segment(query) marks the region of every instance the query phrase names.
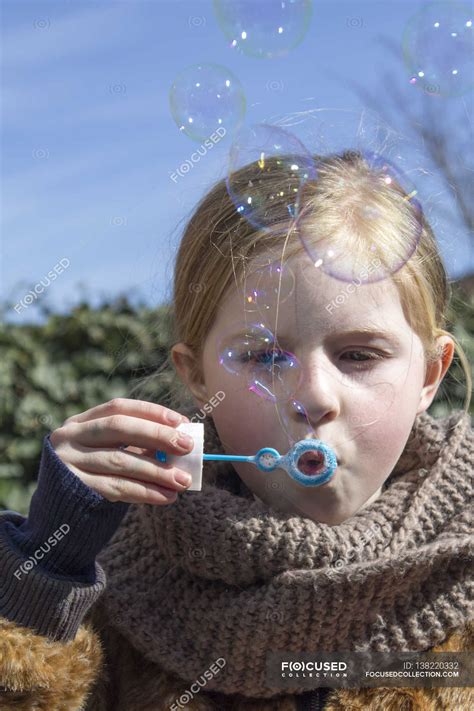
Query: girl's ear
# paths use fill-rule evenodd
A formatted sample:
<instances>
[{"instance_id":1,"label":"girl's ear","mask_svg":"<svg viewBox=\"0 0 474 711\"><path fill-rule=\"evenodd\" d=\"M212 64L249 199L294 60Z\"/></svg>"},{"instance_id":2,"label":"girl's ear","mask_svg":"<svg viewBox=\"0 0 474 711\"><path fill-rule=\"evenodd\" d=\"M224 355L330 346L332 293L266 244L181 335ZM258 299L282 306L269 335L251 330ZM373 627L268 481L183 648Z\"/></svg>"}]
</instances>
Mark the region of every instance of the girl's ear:
<instances>
[{"instance_id":1,"label":"girl's ear","mask_svg":"<svg viewBox=\"0 0 474 711\"><path fill-rule=\"evenodd\" d=\"M185 344L180 342L174 345L171 350L172 361L181 380L189 389L194 397L198 406L202 406L209 398L202 374L200 365L193 351Z\"/></svg>"},{"instance_id":2,"label":"girl's ear","mask_svg":"<svg viewBox=\"0 0 474 711\"><path fill-rule=\"evenodd\" d=\"M454 341L448 336L439 336L437 340L439 352L439 357L435 360L428 362L426 369L425 382L420 394L420 402L416 414L423 412L429 408L444 377L451 364L454 354Z\"/></svg>"}]
</instances>

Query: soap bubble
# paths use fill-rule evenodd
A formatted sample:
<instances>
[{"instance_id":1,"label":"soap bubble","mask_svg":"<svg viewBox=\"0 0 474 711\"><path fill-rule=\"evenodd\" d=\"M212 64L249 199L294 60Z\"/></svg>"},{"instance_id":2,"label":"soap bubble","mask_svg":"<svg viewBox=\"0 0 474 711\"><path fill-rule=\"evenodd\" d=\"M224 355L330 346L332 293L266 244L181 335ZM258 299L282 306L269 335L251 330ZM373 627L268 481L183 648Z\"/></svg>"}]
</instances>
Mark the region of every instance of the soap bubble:
<instances>
[{"instance_id":1,"label":"soap bubble","mask_svg":"<svg viewBox=\"0 0 474 711\"><path fill-rule=\"evenodd\" d=\"M325 156L350 152L358 152L368 156L373 155L382 156L396 166L399 173L411 183L416 183L419 194L423 193L423 201L432 195L434 174L428 168L427 154L424 147L416 137L410 137L391 126L382 116L365 108L360 110L321 108L310 108L317 100L312 98L304 101L299 109L288 113L275 115L269 118L268 123L294 134L302 144L310 149L315 159L314 164L317 171L317 156Z\"/></svg>"},{"instance_id":2,"label":"soap bubble","mask_svg":"<svg viewBox=\"0 0 474 711\"><path fill-rule=\"evenodd\" d=\"M214 0L214 10L218 23L229 42L231 47L239 50L249 56L260 58L273 58L285 56L302 41L308 29L312 13L312 0L242 0Z\"/></svg>"},{"instance_id":3,"label":"soap bubble","mask_svg":"<svg viewBox=\"0 0 474 711\"><path fill-rule=\"evenodd\" d=\"M318 106L318 101L314 96L302 101L298 109L290 112L279 113L269 117L267 123L294 134L303 145L311 149L313 155L323 156L342 152L347 150L362 151L369 151L382 154L394 159L393 151L398 151L401 144L401 135L388 124L385 119L375 112L365 108L361 110L343 109L336 109Z\"/></svg>"},{"instance_id":4,"label":"soap bubble","mask_svg":"<svg viewBox=\"0 0 474 711\"><path fill-rule=\"evenodd\" d=\"M219 362L228 372L242 378L248 389L263 399L275 402L288 400L301 384L302 372L300 364L295 355L280 348L276 342L273 333L262 323L236 324L220 341L218 346Z\"/></svg>"},{"instance_id":5,"label":"soap bubble","mask_svg":"<svg viewBox=\"0 0 474 711\"><path fill-rule=\"evenodd\" d=\"M277 403L287 401L299 388L302 378L302 371L300 363L295 355L281 349L275 345L270 352L256 352L254 356L256 361L249 379L249 390L265 400Z\"/></svg>"},{"instance_id":6,"label":"soap bubble","mask_svg":"<svg viewBox=\"0 0 474 711\"><path fill-rule=\"evenodd\" d=\"M318 233L317 223L309 219L309 210L302 209L296 229L314 268L340 280L357 284L379 281L401 269L415 252L420 239L422 228L422 208L416 197L417 191L411 180L400 172L396 166L383 156L369 152L360 155L368 168L365 180L361 185L357 177L356 193L352 193L352 177L342 178L342 189L347 184L347 203L342 196L338 205L328 207L334 212L341 212L341 224L332 235L325 232ZM378 187L393 186L391 202L396 204L396 217L403 214L403 230L396 222L392 224L386 208L386 196L379 195Z\"/></svg>"},{"instance_id":7,"label":"soap bubble","mask_svg":"<svg viewBox=\"0 0 474 711\"><path fill-rule=\"evenodd\" d=\"M425 6L411 18L404 33L403 42L404 59L410 75L410 83L422 89L425 93L444 96L455 96L464 94L474 86L473 8L471 4L452 2L435 2Z\"/></svg>"},{"instance_id":8,"label":"soap bubble","mask_svg":"<svg viewBox=\"0 0 474 711\"><path fill-rule=\"evenodd\" d=\"M275 261L261 266L245 277L244 290L244 308L246 312L252 313L257 312L261 314L270 309L276 304L284 303L293 294L295 285L295 276L288 264L283 264L279 261Z\"/></svg>"},{"instance_id":9,"label":"soap bubble","mask_svg":"<svg viewBox=\"0 0 474 711\"><path fill-rule=\"evenodd\" d=\"M235 131L242 123L246 107L246 102L243 88L239 80L226 67L215 64L198 64L187 67L176 77L170 89L169 98L171 113L179 129L193 139L198 141L202 141L209 137L215 130L224 128L227 133Z\"/></svg>"},{"instance_id":10,"label":"soap bubble","mask_svg":"<svg viewBox=\"0 0 474 711\"><path fill-rule=\"evenodd\" d=\"M248 368L251 357L253 351L266 352L271 350L274 342L274 336L270 329L259 323L246 324L236 323L221 340L219 346L219 362L229 373L239 375L243 373Z\"/></svg>"},{"instance_id":11,"label":"soap bubble","mask_svg":"<svg viewBox=\"0 0 474 711\"><path fill-rule=\"evenodd\" d=\"M404 243L394 240L393 249L384 254L381 267L377 268L376 245L370 243L366 249L367 255L360 253L357 261L350 269L346 263L349 254L344 255L338 270L332 263L340 255L336 253L323 255L330 275L339 276L344 280L378 281L401 268L410 257L421 236L423 218L421 203L429 205L433 197L433 182L437 178L430 170L426 153L420 143L396 130L376 113L365 109L359 111L324 108L302 110L279 116L270 117L272 124L295 133L304 145L310 147L315 160L316 180L303 186L301 197L298 221L303 225L309 221L302 214L305 210L306 198L318 184L322 167L316 157L347 153L360 154L369 167L373 168L383 182L395 177L404 192L400 206L404 213L409 202L411 217L406 215L407 230ZM360 210L361 223L366 223L374 235L383 235L384 223L380 208L376 202ZM349 245L355 236L348 235L345 241ZM324 270L325 266L320 264L312 270ZM307 233L304 238L307 243L311 235ZM327 251L333 248L328 240ZM310 264L317 264L319 259L314 259ZM320 242L319 249L323 252L324 246ZM440 195L444 188L439 184ZM394 244L399 244L397 251Z\"/></svg>"},{"instance_id":12,"label":"soap bubble","mask_svg":"<svg viewBox=\"0 0 474 711\"><path fill-rule=\"evenodd\" d=\"M238 212L254 226L260 229L282 227L286 229L291 221L298 213L300 196L303 185L309 180L314 180L316 176L314 159L297 137L281 128L265 124L260 124L253 126L245 127L238 132L231 147L229 161L229 170L226 182L228 192ZM253 164L251 168L241 169L248 164Z\"/></svg>"}]
</instances>

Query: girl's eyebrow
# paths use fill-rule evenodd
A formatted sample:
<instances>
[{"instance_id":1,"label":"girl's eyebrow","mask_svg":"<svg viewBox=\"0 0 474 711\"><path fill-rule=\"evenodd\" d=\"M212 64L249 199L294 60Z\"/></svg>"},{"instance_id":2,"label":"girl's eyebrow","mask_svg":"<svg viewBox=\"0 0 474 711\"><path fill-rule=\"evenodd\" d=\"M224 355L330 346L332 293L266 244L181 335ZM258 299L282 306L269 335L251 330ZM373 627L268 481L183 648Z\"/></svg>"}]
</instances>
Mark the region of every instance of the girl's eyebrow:
<instances>
[{"instance_id":1,"label":"girl's eyebrow","mask_svg":"<svg viewBox=\"0 0 474 711\"><path fill-rule=\"evenodd\" d=\"M400 347L402 343L395 333L380 328L370 327L361 327L344 331L340 331L330 336L330 340L334 340L341 337L352 337L363 336L382 339L395 346Z\"/></svg>"},{"instance_id":2,"label":"girl's eyebrow","mask_svg":"<svg viewBox=\"0 0 474 711\"><path fill-rule=\"evenodd\" d=\"M371 327L369 326L350 329L344 331L330 332L327 339L330 342L346 338L362 336L368 338L380 338L395 347L400 348L402 344L401 340L397 337L395 333L388 331L378 327ZM288 343L293 340L288 334L285 335L280 333L277 338L277 339L281 344ZM232 334L231 338L240 338L244 337L245 331ZM299 338L297 340L301 339L301 334L299 334Z\"/></svg>"},{"instance_id":3,"label":"girl's eyebrow","mask_svg":"<svg viewBox=\"0 0 474 711\"><path fill-rule=\"evenodd\" d=\"M380 327L360 326L362 327L343 330L334 331L329 330L326 340L330 344L344 339L361 337L366 339L374 339L378 338L385 341L394 348L402 348L402 342L398 336L394 333L386 330ZM286 344L290 347L290 341L294 341L289 334L284 335L281 333L278 338L281 344ZM299 333L295 341L299 342L304 339L303 334Z\"/></svg>"}]
</instances>

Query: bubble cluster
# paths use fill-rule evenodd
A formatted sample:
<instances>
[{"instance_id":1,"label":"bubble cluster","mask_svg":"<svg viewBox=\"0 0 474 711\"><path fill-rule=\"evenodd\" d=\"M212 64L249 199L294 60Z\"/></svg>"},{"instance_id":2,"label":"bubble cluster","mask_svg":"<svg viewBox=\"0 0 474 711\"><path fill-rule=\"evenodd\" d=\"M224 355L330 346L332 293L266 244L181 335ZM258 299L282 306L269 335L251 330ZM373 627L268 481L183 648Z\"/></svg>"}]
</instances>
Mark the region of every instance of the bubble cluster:
<instances>
[{"instance_id":1,"label":"bubble cluster","mask_svg":"<svg viewBox=\"0 0 474 711\"><path fill-rule=\"evenodd\" d=\"M203 141L220 128L225 129L226 133L234 133L241 125L246 111L246 102L243 88L237 77L224 66L209 63L192 65L183 70L175 79L171 87L169 94L170 109L174 120L180 130L194 140Z\"/></svg>"},{"instance_id":2,"label":"bubble cluster","mask_svg":"<svg viewBox=\"0 0 474 711\"><path fill-rule=\"evenodd\" d=\"M304 208L301 212L297 231L303 245L311 260L313 274L319 270L342 281L358 284L379 281L396 272L408 261L415 251L420 239L422 228L422 208L416 197L417 191L412 181L385 157L371 152L360 154L367 166L365 181L358 184L354 190L351 176L342 179L339 207L342 221L333 234L325 231L323 225L319 233L317 223L307 221ZM393 215L396 208L397 220L401 214L403 227L392 226L387 215L387 199L379 189L386 187L390 188L390 199ZM344 193L347 185L347 199Z\"/></svg>"},{"instance_id":3,"label":"bubble cluster","mask_svg":"<svg viewBox=\"0 0 474 711\"><path fill-rule=\"evenodd\" d=\"M240 377L246 385L247 389L265 400L273 402L287 401L301 385L302 373L300 364L295 355L279 347L273 334L262 322L251 324L235 324L228 334L223 337L218 345L219 355L219 364L232 374Z\"/></svg>"},{"instance_id":4,"label":"bubble cluster","mask_svg":"<svg viewBox=\"0 0 474 711\"><path fill-rule=\"evenodd\" d=\"M227 189L238 213L259 229L271 228L275 230L279 227L286 229L291 221L297 216L302 188L307 181L316 179L316 169L314 159L297 137L282 128L265 123L242 128L237 134L230 149L228 174L226 181Z\"/></svg>"},{"instance_id":5,"label":"bubble cluster","mask_svg":"<svg viewBox=\"0 0 474 711\"><path fill-rule=\"evenodd\" d=\"M434 2L423 7L408 23L403 36L403 50L404 58L409 74L411 84L434 96L456 96L464 94L474 86L473 7L469 3L447 2Z\"/></svg>"},{"instance_id":6,"label":"bubble cluster","mask_svg":"<svg viewBox=\"0 0 474 711\"><path fill-rule=\"evenodd\" d=\"M311 0L225 0L214 0L214 9L217 21L232 49L236 49L251 57L272 59L284 56L301 43L308 30L312 14L312 4Z\"/></svg>"}]
</instances>

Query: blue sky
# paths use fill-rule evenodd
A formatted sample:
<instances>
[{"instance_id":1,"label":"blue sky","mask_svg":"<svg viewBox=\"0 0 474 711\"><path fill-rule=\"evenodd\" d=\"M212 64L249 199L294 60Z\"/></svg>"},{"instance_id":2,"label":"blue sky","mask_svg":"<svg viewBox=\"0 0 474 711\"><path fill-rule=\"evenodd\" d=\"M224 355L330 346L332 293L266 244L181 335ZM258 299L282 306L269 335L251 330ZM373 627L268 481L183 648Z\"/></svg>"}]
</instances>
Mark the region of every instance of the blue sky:
<instances>
[{"instance_id":1,"label":"blue sky","mask_svg":"<svg viewBox=\"0 0 474 711\"><path fill-rule=\"evenodd\" d=\"M356 114L365 108L348 83L356 81L373 91L390 68L401 82L408 104L416 108L419 90L409 85L406 69L392 58L379 40L385 36L399 46L406 23L423 3L413 0L371 1L314 0L311 22L303 42L283 58L257 59L232 51L216 20L211 0L117 0L37 2L2 0L2 213L2 296L16 302L63 258L70 264L45 293L50 304L61 312L76 304L84 288L93 301L131 290L152 306L170 297L173 261L184 219L216 178L224 177L231 139L227 136L175 183L170 176L200 145L179 131L169 111L168 91L176 75L188 65L206 62L223 64L241 80L246 96L246 125L309 110L349 111L345 129L350 135ZM452 205L452 196L432 170L420 144L405 150L412 169L427 175L422 193L427 213L435 226L451 279L474 271L473 243L460 224L447 222L438 208ZM472 93L440 100L438 105L449 120L450 112L459 113L464 130L472 124ZM18 313L10 312L5 316L16 323L35 320L35 305ZM390 129L400 130L400 117L392 115Z\"/></svg>"}]
</instances>

